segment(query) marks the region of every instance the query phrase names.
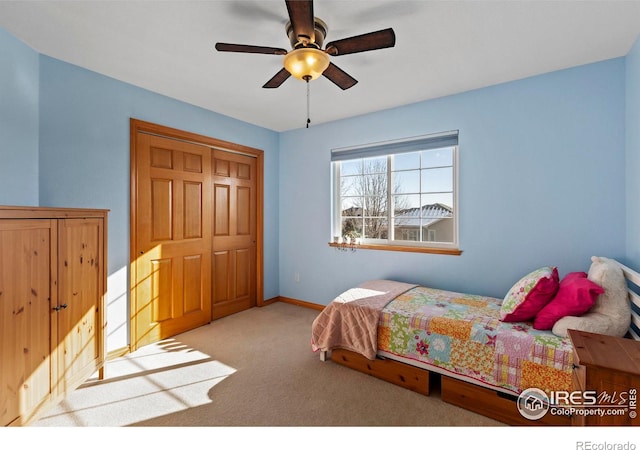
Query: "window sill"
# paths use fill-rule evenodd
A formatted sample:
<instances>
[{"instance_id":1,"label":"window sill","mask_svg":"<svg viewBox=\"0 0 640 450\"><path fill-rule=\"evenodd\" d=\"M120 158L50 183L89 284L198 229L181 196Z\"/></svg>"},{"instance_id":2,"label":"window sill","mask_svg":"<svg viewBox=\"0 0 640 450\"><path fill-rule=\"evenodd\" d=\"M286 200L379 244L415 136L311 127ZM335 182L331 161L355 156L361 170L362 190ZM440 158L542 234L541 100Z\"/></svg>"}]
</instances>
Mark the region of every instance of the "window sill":
<instances>
[{"instance_id":1,"label":"window sill","mask_svg":"<svg viewBox=\"0 0 640 450\"><path fill-rule=\"evenodd\" d=\"M424 253L437 254L454 255L458 256L462 254L462 250L456 249L427 247L411 246L389 245L356 244L355 245L334 243L330 242L328 246L332 247L341 248L359 250L357 249L375 250L392 251L407 252Z\"/></svg>"}]
</instances>

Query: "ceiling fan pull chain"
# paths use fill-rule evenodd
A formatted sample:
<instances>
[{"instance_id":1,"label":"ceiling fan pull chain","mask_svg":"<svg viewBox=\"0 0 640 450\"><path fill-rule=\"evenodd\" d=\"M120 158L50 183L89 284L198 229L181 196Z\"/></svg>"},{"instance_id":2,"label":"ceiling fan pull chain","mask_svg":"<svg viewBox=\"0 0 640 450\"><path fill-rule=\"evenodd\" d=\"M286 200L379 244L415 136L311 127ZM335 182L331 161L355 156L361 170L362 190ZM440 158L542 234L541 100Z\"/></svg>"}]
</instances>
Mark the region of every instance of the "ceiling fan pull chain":
<instances>
[{"instance_id":1,"label":"ceiling fan pull chain","mask_svg":"<svg viewBox=\"0 0 640 450\"><path fill-rule=\"evenodd\" d=\"M305 78L307 90L307 117L306 128L309 128L310 120L310 86L309 82L311 77L307 76Z\"/></svg>"}]
</instances>

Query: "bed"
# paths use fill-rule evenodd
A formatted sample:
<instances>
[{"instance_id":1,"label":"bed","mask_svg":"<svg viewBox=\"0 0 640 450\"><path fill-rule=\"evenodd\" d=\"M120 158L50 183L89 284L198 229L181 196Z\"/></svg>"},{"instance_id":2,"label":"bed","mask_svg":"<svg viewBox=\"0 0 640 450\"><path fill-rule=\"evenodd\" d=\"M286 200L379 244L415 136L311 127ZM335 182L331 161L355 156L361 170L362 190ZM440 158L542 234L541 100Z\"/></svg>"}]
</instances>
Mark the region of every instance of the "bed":
<instances>
[{"instance_id":1,"label":"bed","mask_svg":"<svg viewBox=\"0 0 640 450\"><path fill-rule=\"evenodd\" d=\"M519 394L530 387L547 391L572 391L573 349L571 338L557 335L550 329L538 329L537 319L518 320L505 314L505 304L509 296L495 298L450 291L391 280L370 280L344 292L334 299L318 316L313 323L311 345L323 361L330 360L430 396L432 385L438 385L442 400L513 425L531 424L517 412L516 403ZM615 262L624 276L624 294L631 316L625 326L629 330L628 337L638 339L640 298L634 285L640 284L640 275L622 264ZM535 424L546 425L570 425L570 417L549 416ZM558 286L562 286L555 272L557 286L546 294L559 297ZM604 290L591 292L594 302ZM516 283L510 291L522 292L523 288Z\"/></svg>"}]
</instances>

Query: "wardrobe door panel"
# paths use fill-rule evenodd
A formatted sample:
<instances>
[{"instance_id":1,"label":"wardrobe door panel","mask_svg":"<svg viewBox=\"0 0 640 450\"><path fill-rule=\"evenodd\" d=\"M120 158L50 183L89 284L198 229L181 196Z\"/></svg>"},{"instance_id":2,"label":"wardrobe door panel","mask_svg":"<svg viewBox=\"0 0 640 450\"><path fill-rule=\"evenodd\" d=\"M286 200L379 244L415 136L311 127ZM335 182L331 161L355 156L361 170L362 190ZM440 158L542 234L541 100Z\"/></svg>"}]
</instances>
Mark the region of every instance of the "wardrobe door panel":
<instances>
[{"instance_id":1,"label":"wardrobe door panel","mask_svg":"<svg viewBox=\"0 0 640 450\"><path fill-rule=\"evenodd\" d=\"M50 276L52 227L50 220L2 220L0 224L0 424L5 425L17 420L22 422L45 401L49 399L53 391L51 376L51 312L50 305L51 291Z\"/></svg>"},{"instance_id":2,"label":"wardrobe door panel","mask_svg":"<svg viewBox=\"0 0 640 450\"><path fill-rule=\"evenodd\" d=\"M66 219L59 222L59 253L58 276L59 293L58 300L58 347L60 386L64 392L70 386L74 386L87 378L97 369L102 353L100 336L97 332L101 327L100 310L98 302L102 295L103 289L101 276L103 221L98 219Z\"/></svg>"}]
</instances>

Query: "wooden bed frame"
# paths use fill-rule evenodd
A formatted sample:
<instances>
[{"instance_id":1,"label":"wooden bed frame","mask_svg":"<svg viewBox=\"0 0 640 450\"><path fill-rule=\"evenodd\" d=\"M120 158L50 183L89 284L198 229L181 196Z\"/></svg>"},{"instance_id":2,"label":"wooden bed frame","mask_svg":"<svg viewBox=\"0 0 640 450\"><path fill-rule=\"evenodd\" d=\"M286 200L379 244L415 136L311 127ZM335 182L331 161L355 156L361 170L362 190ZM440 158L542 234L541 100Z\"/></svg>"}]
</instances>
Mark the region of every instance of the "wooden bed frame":
<instances>
[{"instance_id":1,"label":"wooden bed frame","mask_svg":"<svg viewBox=\"0 0 640 450\"><path fill-rule=\"evenodd\" d=\"M375 360L370 360L358 353L342 349L335 349L330 352L320 352L320 359L325 362L328 358L333 362L370 375L425 395L430 395L432 384L439 384L441 400L477 413L509 425L537 425L548 426L552 425L565 426L572 425L570 416L545 415L542 419L531 421L523 417L517 409L517 395L481 386L470 381L464 381L453 377L435 367L424 365L416 361L403 361L392 359L383 354L378 356ZM640 274L618 262L628 283L628 293L632 311L632 319L627 338L640 340Z\"/></svg>"}]
</instances>

